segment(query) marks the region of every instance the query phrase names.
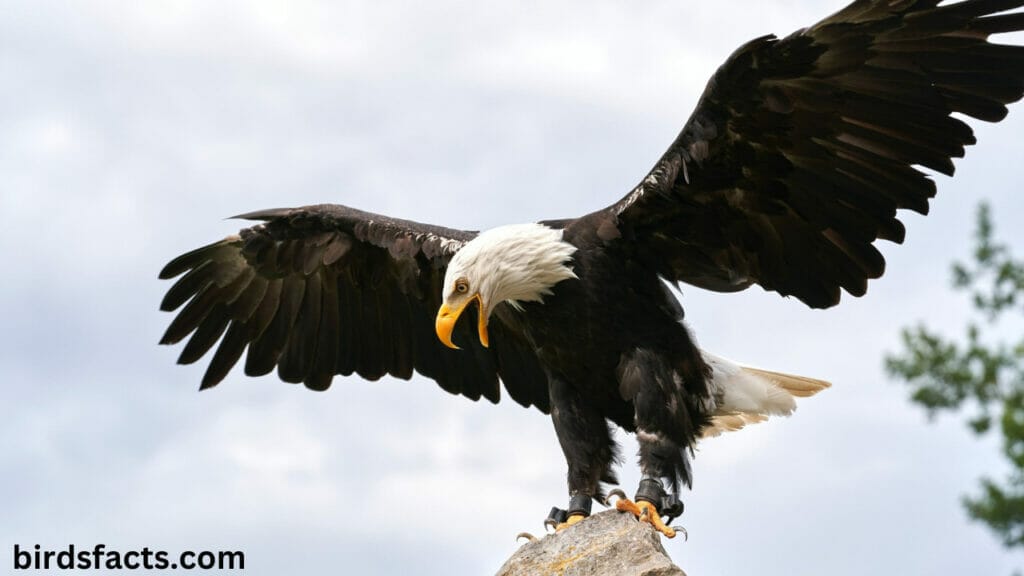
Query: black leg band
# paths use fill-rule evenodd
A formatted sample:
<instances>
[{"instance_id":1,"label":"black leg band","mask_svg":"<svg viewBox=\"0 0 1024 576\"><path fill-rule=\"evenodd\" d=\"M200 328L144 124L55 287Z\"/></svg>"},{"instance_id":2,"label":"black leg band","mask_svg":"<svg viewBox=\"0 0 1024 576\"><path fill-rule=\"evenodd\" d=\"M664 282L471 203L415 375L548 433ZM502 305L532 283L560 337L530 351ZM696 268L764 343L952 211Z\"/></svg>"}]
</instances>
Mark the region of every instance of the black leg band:
<instances>
[{"instance_id":1,"label":"black leg band","mask_svg":"<svg viewBox=\"0 0 1024 576\"><path fill-rule=\"evenodd\" d=\"M569 504L568 510L563 509L553 506L544 524L548 527L554 528L561 524L565 523L570 516L577 515L587 517L591 514L592 498L589 496L578 494L571 496Z\"/></svg>"},{"instance_id":2,"label":"black leg band","mask_svg":"<svg viewBox=\"0 0 1024 576\"><path fill-rule=\"evenodd\" d=\"M576 494L571 497L567 513L569 516L574 515L580 515L587 517L591 514L592 500L591 496L580 494Z\"/></svg>"},{"instance_id":3,"label":"black leg band","mask_svg":"<svg viewBox=\"0 0 1024 576\"><path fill-rule=\"evenodd\" d=\"M640 482L635 498L636 501L646 501L654 505L658 510L661 515L668 517L667 522L670 522L677 517L682 515L684 508L683 504L675 494L667 494L659 480L652 478L644 478Z\"/></svg>"},{"instance_id":4,"label":"black leg band","mask_svg":"<svg viewBox=\"0 0 1024 576\"><path fill-rule=\"evenodd\" d=\"M566 520L568 515L566 510L553 506L547 518L544 523L547 526L553 528L560 524L564 523Z\"/></svg>"}]
</instances>

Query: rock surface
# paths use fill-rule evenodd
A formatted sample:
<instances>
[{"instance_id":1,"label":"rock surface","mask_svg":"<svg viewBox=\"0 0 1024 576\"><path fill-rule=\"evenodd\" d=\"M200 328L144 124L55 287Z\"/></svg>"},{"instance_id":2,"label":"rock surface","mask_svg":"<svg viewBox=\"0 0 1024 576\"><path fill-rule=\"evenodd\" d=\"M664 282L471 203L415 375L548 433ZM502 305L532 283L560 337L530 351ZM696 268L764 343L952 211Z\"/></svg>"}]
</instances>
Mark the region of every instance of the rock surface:
<instances>
[{"instance_id":1,"label":"rock surface","mask_svg":"<svg viewBox=\"0 0 1024 576\"><path fill-rule=\"evenodd\" d=\"M550 534L524 544L505 562L496 576L685 576L684 572L672 563L661 543L661 535L648 525L638 522L632 515L609 510L594 515L558 533Z\"/></svg>"}]
</instances>

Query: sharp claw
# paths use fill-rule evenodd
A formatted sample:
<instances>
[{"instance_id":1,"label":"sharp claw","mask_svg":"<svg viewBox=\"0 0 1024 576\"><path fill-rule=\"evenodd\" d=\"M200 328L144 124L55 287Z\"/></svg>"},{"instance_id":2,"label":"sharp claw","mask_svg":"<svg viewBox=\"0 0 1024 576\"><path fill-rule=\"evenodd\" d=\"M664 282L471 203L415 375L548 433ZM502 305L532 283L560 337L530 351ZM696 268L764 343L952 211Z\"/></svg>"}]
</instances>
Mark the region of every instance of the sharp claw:
<instances>
[{"instance_id":1,"label":"sharp claw","mask_svg":"<svg viewBox=\"0 0 1024 576\"><path fill-rule=\"evenodd\" d=\"M682 534L684 538L684 541L688 541L688 533L686 529L684 527L680 526L672 526L671 528L677 532Z\"/></svg>"},{"instance_id":2,"label":"sharp claw","mask_svg":"<svg viewBox=\"0 0 1024 576\"><path fill-rule=\"evenodd\" d=\"M637 503L627 500L621 500L616 503L616 508L620 511L632 513L639 521L650 525L656 530L668 538L673 538L676 534L676 530L672 527L666 525L658 511L654 505L648 502L644 501Z\"/></svg>"},{"instance_id":3,"label":"sharp claw","mask_svg":"<svg viewBox=\"0 0 1024 576\"><path fill-rule=\"evenodd\" d=\"M604 500L604 505L607 507L613 507L612 499L613 496L623 500L627 499L626 494L620 489L617 488L610 491Z\"/></svg>"},{"instance_id":4,"label":"sharp claw","mask_svg":"<svg viewBox=\"0 0 1024 576\"><path fill-rule=\"evenodd\" d=\"M545 531L550 533L555 530L558 524L556 520L548 518L544 521Z\"/></svg>"},{"instance_id":5,"label":"sharp claw","mask_svg":"<svg viewBox=\"0 0 1024 576\"><path fill-rule=\"evenodd\" d=\"M538 539L531 534L527 532L520 532L516 537L517 543L521 539L525 539L532 542Z\"/></svg>"}]
</instances>

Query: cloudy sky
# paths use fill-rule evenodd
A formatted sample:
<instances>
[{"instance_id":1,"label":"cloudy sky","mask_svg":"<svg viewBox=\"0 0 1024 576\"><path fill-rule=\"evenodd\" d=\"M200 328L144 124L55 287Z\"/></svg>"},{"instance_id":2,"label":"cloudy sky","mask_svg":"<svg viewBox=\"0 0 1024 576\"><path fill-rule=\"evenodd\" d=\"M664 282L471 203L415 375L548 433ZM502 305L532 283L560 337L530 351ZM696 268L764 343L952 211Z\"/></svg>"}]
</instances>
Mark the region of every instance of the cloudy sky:
<instances>
[{"instance_id":1,"label":"cloudy sky","mask_svg":"<svg viewBox=\"0 0 1024 576\"><path fill-rule=\"evenodd\" d=\"M525 2L55 2L14 0L0 13L0 245L4 261L0 295L0 375L5 397L0 409L0 563L9 563L12 546L86 547L244 550L248 574L492 574L515 548L517 531L538 531L550 505L565 505L564 464L548 418L513 404L487 405L449 396L429 381L340 379L324 394L235 373L212 391L196 392L204 365L175 366L178 350L155 345L170 317L156 309L167 284L155 276L169 258L238 229L226 216L261 208L333 202L422 221L469 229L584 213L617 200L642 176L680 129L710 73L740 43L765 32L788 33L841 7L839 2L784 0ZM1005 123L977 126L980 142L959 165L956 179L943 179L930 217L907 216L907 244L884 246L890 270L864 297L822 313L757 289L723 296L688 287L680 298L703 347L752 364L829 379L834 388L802 403L797 414L701 444L683 523L692 538L666 542L673 558L693 576L720 574L1010 574L1024 559L1005 552L984 528L968 522L958 502L981 475L1003 473L996 441L974 439L954 417L929 421L881 371L883 352L897 349L899 328L921 321L955 334L970 310L949 288L949 261L967 254L975 203L992 200L1001 236L1023 247L1021 176L1024 109L1017 105ZM631 455L621 474L630 493L638 480Z\"/></svg>"}]
</instances>

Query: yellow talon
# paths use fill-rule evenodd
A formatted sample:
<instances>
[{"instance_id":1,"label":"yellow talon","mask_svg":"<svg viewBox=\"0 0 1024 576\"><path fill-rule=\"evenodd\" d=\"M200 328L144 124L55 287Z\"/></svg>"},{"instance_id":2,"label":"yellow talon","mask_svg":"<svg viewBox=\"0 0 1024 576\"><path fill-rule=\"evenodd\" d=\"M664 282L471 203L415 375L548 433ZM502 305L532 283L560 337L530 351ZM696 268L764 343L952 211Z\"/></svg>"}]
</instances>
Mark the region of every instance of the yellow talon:
<instances>
[{"instance_id":1,"label":"yellow talon","mask_svg":"<svg viewBox=\"0 0 1024 576\"><path fill-rule=\"evenodd\" d=\"M615 502L616 509L621 512L630 512L639 519L643 512L643 510L634 502L626 498L620 498Z\"/></svg>"},{"instance_id":2,"label":"yellow talon","mask_svg":"<svg viewBox=\"0 0 1024 576\"><path fill-rule=\"evenodd\" d=\"M630 512L642 522L648 523L668 538L674 538L676 534L676 530L666 525L657 509L652 503L645 501L634 502L625 498L620 498L616 503L616 509L623 512Z\"/></svg>"},{"instance_id":3,"label":"yellow talon","mask_svg":"<svg viewBox=\"0 0 1024 576\"><path fill-rule=\"evenodd\" d=\"M571 526L580 522L587 517L582 514L573 514L568 517L566 521L557 525L554 529L559 532Z\"/></svg>"}]
</instances>

